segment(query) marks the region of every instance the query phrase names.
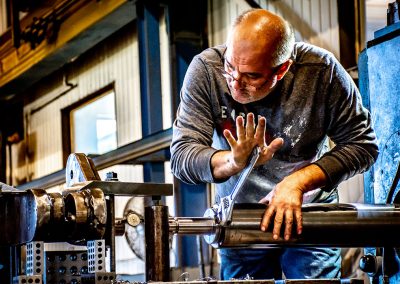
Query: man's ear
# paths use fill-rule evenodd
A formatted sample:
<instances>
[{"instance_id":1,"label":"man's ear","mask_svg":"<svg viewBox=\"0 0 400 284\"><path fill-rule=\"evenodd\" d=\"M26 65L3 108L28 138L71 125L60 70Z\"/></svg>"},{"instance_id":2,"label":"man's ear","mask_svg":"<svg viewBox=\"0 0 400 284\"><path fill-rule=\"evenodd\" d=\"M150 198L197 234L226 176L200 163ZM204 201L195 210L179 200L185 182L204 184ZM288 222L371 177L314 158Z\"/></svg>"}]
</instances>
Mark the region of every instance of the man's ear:
<instances>
[{"instance_id":1,"label":"man's ear","mask_svg":"<svg viewBox=\"0 0 400 284\"><path fill-rule=\"evenodd\" d=\"M277 79L278 81L282 79L289 69L293 62L293 60L292 59L288 59L287 61L282 64L276 73Z\"/></svg>"}]
</instances>

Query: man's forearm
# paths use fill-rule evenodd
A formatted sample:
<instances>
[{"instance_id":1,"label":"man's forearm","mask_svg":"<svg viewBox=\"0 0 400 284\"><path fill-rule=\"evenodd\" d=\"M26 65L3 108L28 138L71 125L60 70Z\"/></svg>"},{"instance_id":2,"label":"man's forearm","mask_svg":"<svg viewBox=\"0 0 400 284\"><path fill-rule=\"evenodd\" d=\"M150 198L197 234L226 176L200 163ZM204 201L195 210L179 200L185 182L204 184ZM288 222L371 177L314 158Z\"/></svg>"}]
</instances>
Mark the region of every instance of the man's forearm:
<instances>
[{"instance_id":1,"label":"man's forearm","mask_svg":"<svg viewBox=\"0 0 400 284\"><path fill-rule=\"evenodd\" d=\"M286 179L290 179L294 182L298 183L301 186L303 193L325 186L327 182L327 177L320 167L314 164L311 164L293 173L287 177L286 178Z\"/></svg>"},{"instance_id":2,"label":"man's forearm","mask_svg":"<svg viewBox=\"0 0 400 284\"><path fill-rule=\"evenodd\" d=\"M239 168L235 167L233 162L232 159L233 159L232 155L230 151L219 151L214 154L211 159L211 165L213 177L217 180L223 180L228 178L240 172L242 170Z\"/></svg>"}]
</instances>

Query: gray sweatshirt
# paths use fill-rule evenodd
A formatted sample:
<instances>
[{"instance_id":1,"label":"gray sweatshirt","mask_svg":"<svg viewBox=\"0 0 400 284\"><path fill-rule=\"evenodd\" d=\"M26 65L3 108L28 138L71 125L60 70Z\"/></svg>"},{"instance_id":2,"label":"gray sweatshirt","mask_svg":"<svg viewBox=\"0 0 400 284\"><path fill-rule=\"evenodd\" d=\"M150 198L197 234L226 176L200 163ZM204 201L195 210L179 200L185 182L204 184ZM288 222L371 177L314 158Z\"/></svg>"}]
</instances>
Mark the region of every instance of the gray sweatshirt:
<instances>
[{"instance_id":1,"label":"gray sweatshirt","mask_svg":"<svg viewBox=\"0 0 400 284\"><path fill-rule=\"evenodd\" d=\"M173 128L173 138L171 146L171 167L174 175L184 182L194 184L203 182L216 183L217 193L216 200L229 194L232 190L240 174L223 181L218 181L213 178L211 167L211 157L217 150L229 150L230 148L222 133L225 128L236 134L235 119L239 114L243 116L250 112L266 117L266 139L267 143L278 137L284 138L284 145L267 163L254 169L247 179L243 189L236 202L257 202L268 193L286 176L311 163L318 165L327 175L329 182L324 188L311 191L305 195L304 202L322 202L333 193L340 182L365 171L374 163L378 155L378 150L369 112L362 106L361 97L352 79L330 52L307 43L296 43L292 57L294 62L285 76L268 96L261 100L247 104L241 104L232 99L225 77L220 73L223 68L223 57L226 47L220 46L210 48L195 56L187 71L181 91L181 100ZM331 150L327 148L327 136L336 144Z\"/></svg>"}]
</instances>

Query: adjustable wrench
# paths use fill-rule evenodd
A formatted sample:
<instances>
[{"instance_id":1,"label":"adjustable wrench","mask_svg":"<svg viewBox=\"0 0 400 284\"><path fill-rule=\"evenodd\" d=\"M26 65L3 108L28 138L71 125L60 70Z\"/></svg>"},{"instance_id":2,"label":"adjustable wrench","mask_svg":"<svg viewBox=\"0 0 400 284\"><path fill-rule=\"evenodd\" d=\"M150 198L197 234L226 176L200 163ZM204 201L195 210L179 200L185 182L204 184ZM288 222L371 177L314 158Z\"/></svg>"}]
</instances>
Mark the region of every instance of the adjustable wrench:
<instances>
[{"instance_id":1,"label":"adjustable wrench","mask_svg":"<svg viewBox=\"0 0 400 284\"><path fill-rule=\"evenodd\" d=\"M231 221L232 217L232 212L236 197L241 190L248 176L251 172L255 165L260 155L261 151L260 147L256 146L253 150L250 156L246 166L242 171L237 182L236 183L233 190L230 195L223 197L220 202L217 209L215 210L217 219L220 220L220 225L229 225Z\"/></svg>"}]
</instances>

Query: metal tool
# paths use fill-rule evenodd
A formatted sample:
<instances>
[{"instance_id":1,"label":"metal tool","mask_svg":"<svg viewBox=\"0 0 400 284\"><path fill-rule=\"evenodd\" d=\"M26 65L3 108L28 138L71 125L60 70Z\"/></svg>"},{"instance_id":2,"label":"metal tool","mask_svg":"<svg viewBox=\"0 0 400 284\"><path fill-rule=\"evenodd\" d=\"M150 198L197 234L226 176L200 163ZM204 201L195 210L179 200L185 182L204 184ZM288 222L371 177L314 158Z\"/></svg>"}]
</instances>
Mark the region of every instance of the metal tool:
<instances>
[{"instance_id":1,"label":"metal tool","mask_svg":"<svg viewBox=\"0 0 400 284\"><path fill-rule=\"evenodd\" d=\"M237 182L236 183L233 190L230 195L223 197L220 202L217 208L214 207L210 209L214 212L214 215L221 225L229 225L232 219L232 212L236 197L241 190L247 178L253 169L260 155L261 151L260 147L256 146L252 151L252 152L245 167L242 171ZM211 216L209 209L205 212L204 216Z\"/></svg>"}]
</instances>

